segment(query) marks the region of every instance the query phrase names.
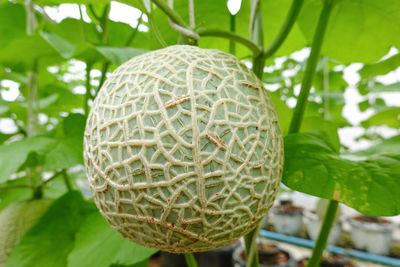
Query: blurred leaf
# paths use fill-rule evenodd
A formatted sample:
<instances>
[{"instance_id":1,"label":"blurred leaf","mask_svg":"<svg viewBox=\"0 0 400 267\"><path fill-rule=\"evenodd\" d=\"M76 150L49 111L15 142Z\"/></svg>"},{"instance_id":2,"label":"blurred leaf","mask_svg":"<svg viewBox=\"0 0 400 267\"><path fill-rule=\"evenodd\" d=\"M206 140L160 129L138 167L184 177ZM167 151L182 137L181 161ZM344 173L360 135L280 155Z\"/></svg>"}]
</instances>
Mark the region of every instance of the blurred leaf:
<instances>
[{"instance_id":1,"label":"blurred leaf","mask_svg":"<svg viewBox=\"0 0 400 267\"><path fill-rule=\"evenodd\" d=\"M365 128L372 126L386 125L393 128L399 128L400 126L400 107L393 107L379 112L373 115L369 118L361 123L361 125Z\"/></svg>"},{"instance_id":2,"label":"blurred leaf","mask_svg":"<svg viewBox=\"0 0 400 267\"><path fill-rule=\"evenodd\" d=\"M74 248L68 256L68 266L76 266L89 267L93 266L100 267L107 267L114 263L120 265L131 265L142 261L146 259L156 252L158 250L143 247L123 238L116 230L112 228L98 212L95 212L86 217L78 234Z\"/></svg>"},{"instance_id":3,"label":"blurred leaf","mask_svg":"<svg viewBox=\"0 0 400 267\"><path fill-rule=\"evenodd\" d=\"M365 0L361 1L357 0L335 1L321 53L326 56L340 61L344 63L361 62L373 62L378 60L386 54L391 46L400 46L400 40L400 6L397 0ZM298 19L298 23L306 38L310 45L313 35L322 6L322 1L318 0L309 0L305 2Z\"/></svg>"},{"instance_id":4,"label":"blurred leaf","mask_svg":"<svg viewBox=\"0 0 400 267\"><path fill-rule=\"evenodd\" d=\"M400 82L390 84L384 85L386 84L378 83L378 82L371 86L369 86L367 87L370 92L399 92L400 90Z\"/></svg>"},{"instance_id":5,"label":"blurred leaf","mask_svg":"<svg viewBox=\"0 0 400 267\"><path fill-rule=\"evenodd\" d=\"M353 161L346 159L340 157L329 142L326 135L318 132L313 133L292 134L285 137L285 165L283 177L283 183L292 189L305 193L324 198L337 200L365 214L376 216L390 216L400 214L400 196L398 193L400 189L400 154L394 155L388 155L372 156L359 161Z\"/></svg>"},{"instance_id":6,"label":"blurred leaf","mask_svg":"<svg viewBox=\"0 0 400 267\"><path fill-rule=\"evenodd\" d=\"M3 266L8 256L14 247L19 241L24 234L30 229L43 214L48 208L51 204L53 200L45 199L37 199L33 200L17 202L12 204L1 212L0 213L0 226L1 224L0 233L0 265Z\"/></svg>"},{"instance_id":7,"label":"blurred leaf","mask_svg":"<svg viewBox=\"0 0 400 267\"><path fill-rule=\"evenodd\" d=\"M12 134L8 134L0 133L0 144L4 143L6 141L11 137L14 135Z\"/></svg>"},{"instance_id":8,"label":"blurred leaf","mask_svg":"<svg viewBox=\"0 0 400 267\"><path fill-rule=\"evenodd\" d=\"M44 31L40 31L40 35L63 57L67 59L71 57L74 53L76 46L68 42L56 34Z\"/></svg>"},{"instance_id":9,"label":"blurred leaf","mask_svg":"<svg viewBox=\"0 0 400 267\"><path fill-rule=\"evenodd\" d=\"M365 150L355 152L351 153L350 154L358 156L370 156L380 154L394 154L399 152L400 150L400 135L398 135L391 138L383 140L376 144Z\"/></svg>"},{"instance_id":10,"label":"blurred leaf","mask_svg":"<svg viewBox=\"0 0 400 267\"><path fill-rule=\"evenodd\" d=\"M288 131L290 123L293 110L288 107L285 102L281 99L279 90L274 92L268 92L274 104L278 114L280 126L283 133L286 134Z\"/></svg>"},{"instance_id":11,"label":"blurred leaf","mask_svg":"<svg viewBox=\"0 0 400 267\"><path fill-rule=\"evenodd\" d=\"M21 38L21 37L25 36L26 31L25 26L26 24L25 11L22 5L16 4L11 4L10 2L0 5L0 48L4 47L10 42L15 39Z\"/></svg>"},{"instance_id":12,"label":"blurred leaf","mask_svg":"<svg viewBox=\"0 0 400 267\"><path fill-rule=\"evenodd\" d=\"M6 46L0 50L0 63L12 68L16 68L22 70L31 69L35 63L35 61L40 59L40 64L51 64L63 60L59 53L46 41L44 40L42 36L36 34L31 36L25 36L21 38L15 39Z\"/></svg>"},{"instance_id":13,"label":"blurred leaf","mask_svg":"<svg viewBox=\"0 0 400 267\"><path fill-rule=\"evenodd\" d=\"M31 198L32 196L32 190L28 187L24 187L24 185L28 185L28 180L26 177L22 177L12 180L8 180L7 182L0 184L0 211L10 204L17 201L26 200ZM6 189L2 189L2 187L9 187Z\"/></svg>"},{"instance_id":14,"label":"blurred leaf","mask_svg":"<svg viewBox=\"0 0 400 267\"><path fill-rule=\"evenodd\" d=\"M148 52L148 50L126 47L121 48L119 47L112 47L98 46L97 49L103 55L114 64L118 66L125 62L134 57L142 54Z\"/></svg>"},{"instance_id":15,"label":"blurred leaf","mask_svg":"<svg viewBox=\"0 0 400 267\"><path fill-rule=\"evenodd\" d=\"M101 5L108 4L112 1L110 0L34 0L35 3L39 5L45 5L52 6L67 3L71 3L84 4L86 5L91 4L95 5L99 4ZM142 0L120 0L118 1L132 6L133 6L142 10L146 10L142 2Z\"/></svg>"},{"instance_id":16,"label":"blurred leaf","mask_svg":"<svg viewBox=\"0 0 400 267\"><path fill-rule=\"evenodd\" d=\"M63 129L63 134L55 137L56 143L52 148L46 155L44 164L45 168L51 170L62 169L66 169L74 166L79 164L83 164L83 133L85 126L85 117L81 114L69 114L69 116L65 118L62 125Z\"/></svg>"},{"instance_id":17,"label":"blurred leaf","mask_svg":"<svg viewBox=\"0 0 400 267\"><path fill-rule=\"evenodd\" d=\"M18 171L20 167L24 164L28 157L28 156L32 151L41 155L46 153L54 146L55 142L53 139L37 136L28 138L5 145L0 146L0 158L2 159L0 162L0 182L7 180L10 176L12 174Z\"/></svg>"},{"instance_id":18,"label":"blurred leaf","mask_svg":"<svg viewBox=\"0 0 400 267\"><path fill-rule=\"evenodd\" d=\"M60 267L67 266L67 260L68 254L73 248L76 235L80 228L85 216L97 209L93 205L84 201L81 194L77 191L73 191L68 193L56 200L39 220L27 233L14 248L6 262L5 267L17 266L21 267L46 266L58 266Z\"/></svg>"},{"instance_id":19,"label":"blurred leaf","mask_svg":"<svg viewBox=\"0 0 400 267\"><path fill-rule=\"evenodd\" d=\"M400 54L396 54L396 55L390 57L384 60L374 63L364 65L362 69L359 70L359 74L360 74L362 79L369 79L374 77L374 76L387 74L387 73L396 69L400 66Z\"/></svg>"}]
</instances>

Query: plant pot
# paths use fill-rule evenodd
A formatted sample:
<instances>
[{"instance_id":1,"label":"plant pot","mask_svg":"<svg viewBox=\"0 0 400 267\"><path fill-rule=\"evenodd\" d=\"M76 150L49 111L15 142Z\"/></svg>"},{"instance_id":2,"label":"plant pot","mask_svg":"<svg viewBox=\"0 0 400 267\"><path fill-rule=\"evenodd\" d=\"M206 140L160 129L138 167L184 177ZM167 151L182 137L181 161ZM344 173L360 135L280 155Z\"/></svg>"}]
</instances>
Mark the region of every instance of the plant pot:
<instances>
[{"instance_id":1,"label":"plant pot","mask_svg":"<svg viewBox=\"0 0 400 267\"><path fill-rule=\"evenodd\" d=\"M286 251L281 249L275 245L270 243L263 242L258 240L257 249L258 247L258 252L260 267L296 267L296 262L292 255L291 255ZM241 246L236 248L233 254L233 259L236 267L246 267L246 260L245 249Z\"/></svg>"},{"instance_id":2,"label":"plant pot","mask_svg":"<svg viewBox=\"0 0 400 267\"><path fill-rule=\"evenodd\" d=\"M199 267L205 266L206 267L221 267L219 266L233 267L233 260L232 255L235 249L240 246L240 242L236 241L230 245L204 252L193 253L197 263ZM178 254L170 253L162 251L161 254L162 267L186 267L187 265L183 254Z\"/></svg>"},{"instance_id":3,"label":"plant pot","mask_svg":"<svg viewBox=\"0 0 400 267\"><path fill-rule=\"evenodd\" d=\"M356 216L349 219L349 222L351 226L351 232L350 232L355 248L368 251L368 252L377 254L388 255L390 251L390 248L392 240L392 235L394 227L393 223L387 220L380 218L376 217L360 216Z\"/></svg>"},{"instance_id":4,"label":"plant pot","mask_svg":"<svg viewBox=\"0 0 400 267\"><path fill-rule=\"evenodd\" d=\"M283 234L296 236L299 235L302 229L302 221L303 209L302 207L294 206L291 201L281 201L280 205L276 206L271 209L271 212L273 216L273 224L276 232Z\"/></svg>"},{"instance_id":5,"label":"plant pot","mask_svg":"<svg viewBox=\"0 0 400 267\"><path fill-rule=\"evenodd\" d=\"M322 223L319 216L314 212L313 212L308 211L304 212L304 221L306 226L307 232L311 240L316 240L320 231L321 225ZM340 223L335 223L332 228L328 238L328 244L334 245L338 243L340 239L341 233L341 227Z\"/></svg>"}]
</instances>

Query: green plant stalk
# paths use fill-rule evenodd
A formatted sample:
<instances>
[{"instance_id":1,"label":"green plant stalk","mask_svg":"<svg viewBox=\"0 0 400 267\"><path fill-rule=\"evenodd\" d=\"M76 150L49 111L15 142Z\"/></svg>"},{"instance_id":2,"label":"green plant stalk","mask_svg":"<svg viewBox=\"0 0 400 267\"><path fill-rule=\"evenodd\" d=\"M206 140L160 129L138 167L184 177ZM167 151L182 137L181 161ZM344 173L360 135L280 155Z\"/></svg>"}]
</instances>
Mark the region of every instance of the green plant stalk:
<instances>
[{"instance_id":1,"label":"green plant stalk","mask_svg":"<svg viewBox=\"0 0 400 267\"><path fill-rule=\"evenodd\" d=\"M90 98L91 100L91 91L90 76L90 72L92 67L91 63L88 63L87 61L86 66L86 87L86 92L84 102L84 109L86 118L88 115L89 109L88 102Z\"/></svg>"},{"instance_id":2,"label":"green plant stalk","mask_svg":"<svg viewBox=\"0 0 400 267\"><path fill-rule=\"evenodd\" d=\"M291 30L300 12L304 0L293 0L293 1L287 16L280 29L280 30L277 35L269 45L264 51L264 56L267 58L271 57L281 46L287 37Z\"/></svg>"},{"instance_id":3,"label":"green plant stalk","mask_svg":"<svg viewBox=\"0 0 400 267\"><path fill-rule=\"evenodd\" d=\"M304 76L302 81L300 93L297 102L292 118L289 129L289 133L295 133L299 132L305 109L312 84L318 61L323 41L327 27L333 5L335 0L324 0L323 7L319 19L314 35L311 50L310 55L308 59Z\"/></svg>"},{"instance_id":4,"label":"green plant stalk","mask_svg":"<svg viewBox=\"0 0 400 267\"><path fill-rule=\"evenodd\" d=\"M308 59L304 76L302 81L300 94L296 106L291 122L289 130L289 133L295 133L299 132L307 101L309 95L317 65L323 41L328 24L330 16L335 0L324 0L324 3L314 35L310 55ZM326 246L331 227L332 227L337 209L338 203L335 201L330 201L324 220L310 260L307 266L310 267L318 266L322 256L322 254Z\"/></svg>"},{"instance_id":5,"label":"green plant stalk","mask_svg":"<svg viewBox=\"0 0 400 267\"><path fill-rule=\"evenodd\" d=\"M66 187L69 192L73 190L70 182L68 176L67 171L64 169L62 172L64 182Z\"/></svg>"},{"instance_id":6,"label":"green plant stalk","mask_svg":"<svg viewBox=\"0 0 400 267\"><path fill-rule=\"evenodd\" d=\"M236 16L232 14L230 14L230 31L231 33L235 33L236 31ZM235 55L236 53L236 45L234 41L235 40L229 40L229 50L231 54Z\"/></svg>"},{"instance_id":7,"label":"green plant stalk","mask_svg":"<svg viewBox=\"0 0 400 267\"><path fill-rule=\"evenodd\" d=\"M338 209L338 202L334 200L330 200L327 209L317 240L314 247L312 255L309 261L308 262L307 267L318 267L321 260L323 252L327 244L328 238L335 219L336 213Z\"/></svg>"},{"instance_id":8,"label":"green plant stalk","mask_svg":"<svg viewBox=\"0 0 400 267\"><path fill-rule=\"evenodd\" d=\"M329 76L328 61L327 57L324 57L323 60L323 84L324 110L323 115L324 113L324 118L325 120L330 119L330 115L329 94L330 87L329 89Z\"/></svg>"},{"instance_id":9,"label":"green plant stalk","mask_svg":"<svg viewBox=\"0 0 400 267\"><path fill-rule=\"evenodd\" d=\"M253 55L258 56L262 51L259 46L250 40L238 34L222 30L216 29L212 29L200 28L195 31L201 36L211 36L220 37L235 41L240 43L244 45L250 49L253 53Z\"/></svg>"},{"instance_id":10,"label":"green plant stalk","mask_svg":"<svg viewBox=\"0 0 400 267\"><path fill-rule=\"evenodd\" d=\"M197 267L197 264L193 254L191 253L186 253L185 255L185 259L188 266L189 267Z\"/></svg>"},{"instance_id":11,"label":"green plant stalk","mask_svg":"<svg viewBox=\"0 0 400 267\"><path fill-rule=\"evenodd\" d=\"M102 25L101 26L103 30L102 35L102 44L107 44L108 42L109 20L108 18L110 10L110 5L106 5L104 9L103 14L100 21ZM101 76L98 87L95 94L95 96L102 86L105 80L106 76L110 63L107 59L102 64ZM94 95L93 98L95 97Z\"/></svg>"},{"instance_id":12,"label":"green plant stalk","mask_svg":"<svg viewBox=\"0 0 400 267\"><path fill-rule=\"evenodd\" d=\"M82 37L83 41L87 41L86 34L85 23L83 19L83 12L80 4L78 4L80 16L80 21L81 29Z\"/></svg>"},{"instance_id":13,"label":"green plant stalk","mask_svg":"<svg viewBox=\"0 0 400 267\"><path fill-rule=\"evenodd\" d=\"M251 11L250 26L250 32L251 40L255 43L260 47L264 47L264 30L262 14L262 1L260 0L250 0L252 9Z\"/></svg>"},{"instance_id":14,"label":"green plant stalk","mask_svg":"<svg viewBox=\"0 0 400 267\"><path fill-rule=\"evenodd\" d=\"M167 5L165 1L161 0L152 0L154 4L156 4L172 21L181 26L185 28L189 28L188 27L185 22L179 15L178 13L177 13Z\"/></svg>"},{"instance_id":15,"label":"green plant stalk","mask_svg":"<svg viewBox=\"0 0 400 267\"><path fill-rule=\"evenodd\" d=\"M264 35L262 13L261 0L252 0L251 3L252 8L251 12L250 25L250 31L251 39L257 46L262 48L264 44ZM259 267L259 259L257 250L256 241L261 223L260 221L256 226L251 232L244 236L245 243L246 257L246 267ZM253 71L258 78L262 79L263 74L263 70L265 62L265 58L262 52L257 55L253 54Z\"/></svg>"}]
</instances>

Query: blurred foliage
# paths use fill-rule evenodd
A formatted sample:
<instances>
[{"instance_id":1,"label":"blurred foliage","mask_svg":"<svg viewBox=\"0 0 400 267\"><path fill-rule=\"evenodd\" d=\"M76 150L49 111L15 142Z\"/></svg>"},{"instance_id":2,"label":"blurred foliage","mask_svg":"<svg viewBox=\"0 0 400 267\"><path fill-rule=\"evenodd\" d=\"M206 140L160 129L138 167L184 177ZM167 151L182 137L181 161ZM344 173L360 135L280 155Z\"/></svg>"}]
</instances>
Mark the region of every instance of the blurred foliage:
<instances>
[{"instance_id":1,"label":"blurred foliage","mask_svg":"<svg viewBox=\"0 0 400 267\"><path fill-rule=\"evenodd\" d=\"M180 35L169 26L167 15L147 0L124 0L118 1L139 9L142 15L135 28L126 23L109 20L110 0L35 0L34 18L38 24L31 35L27 34L27 13L22 0L13 1L1 0L0 6L0 120L10 122L15 127L0 130L0 212L12 204L35 198L57 199L14 248L4 266L145 266L148 258L155 250L141 247L122 238L102 218L92 202L82 197L82 193L89 198L85 174L83 170L82 145L86 117L84 113L109 73L128 59L151 50L178 43ZM338 0L334 8L314 80L300 133L285 138L286 161L283 182L293 189L325 198L338 200L362 212L372 215L395 215L400 213L399 154L400 106L389 106L382 93L400 92L400 80L384 83L380 77L400 68L400 54L396 52L382 59L393 48L400 48L400 7L396 0ZM287 39L274 56L267 60L263 81L277 108L283 133L287 133L307 62L291 53L304 49L300 54L307 54L322 0L306 0L298 18ZM225 0L194 0L196 28L230 30L230 16ZM267 47L279 31L291 4L291 0L263 1L264 42ZM64 3L78 3L91 20L87 22L80 19L66 18L59 22L55 21L46 14L45 6L55 7ZM358 125L352 125L342 113L346 104L345 92L349 86L356 90L362 99L358 104L359 111L372 114ZM374 145L364 151L352 152L340 142L338 130L346 127L357 127L365 130L358 140L367 140ZM249 39L250 2L243 0L240 11L235 15L237 33ZM207 36L200 39L199 46L229 51L229 40ZM363 63L358 72L360 79L354 84L348 84L344 78L346 67L356 62ZM189 20L186 0L174 0L174 9L185 21ZM236 56L245 60L251 57L250 49L237 43ZM391 128L397 135L386 140L377 127ZM9 101L5 94L17 88L16 100ZM28 128L29 120L33 120L34 132Z\"/></svg>"}]
</instances>

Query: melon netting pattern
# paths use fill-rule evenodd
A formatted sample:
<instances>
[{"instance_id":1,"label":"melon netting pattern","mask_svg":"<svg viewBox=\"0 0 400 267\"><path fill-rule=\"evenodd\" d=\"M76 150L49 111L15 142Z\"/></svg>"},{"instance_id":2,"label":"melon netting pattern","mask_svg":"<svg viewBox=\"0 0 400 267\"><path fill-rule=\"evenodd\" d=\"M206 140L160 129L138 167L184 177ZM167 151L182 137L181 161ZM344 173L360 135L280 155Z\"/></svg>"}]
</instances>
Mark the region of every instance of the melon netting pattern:
<instances>
[{"instance_id":1,"label":"melon netting pattern","mask_svg":"<svg viewBox=\"0 0 400 267\"><path fill-rule=\"evenodd\" d=\"M254 228L272 205L282 175L283 155L282 138L275 109L271 100L265 92L260 82L248 68L233 56L216 50L207 50L189 46L174 46L151 52L134 58L117 68L107 80L95 100L86 125L84 151L87 174L96 204L109 223L125 237L142 245L168 251L184 253L195 251L203 251L229 244Z\"/></svg>"}]
</instances>

